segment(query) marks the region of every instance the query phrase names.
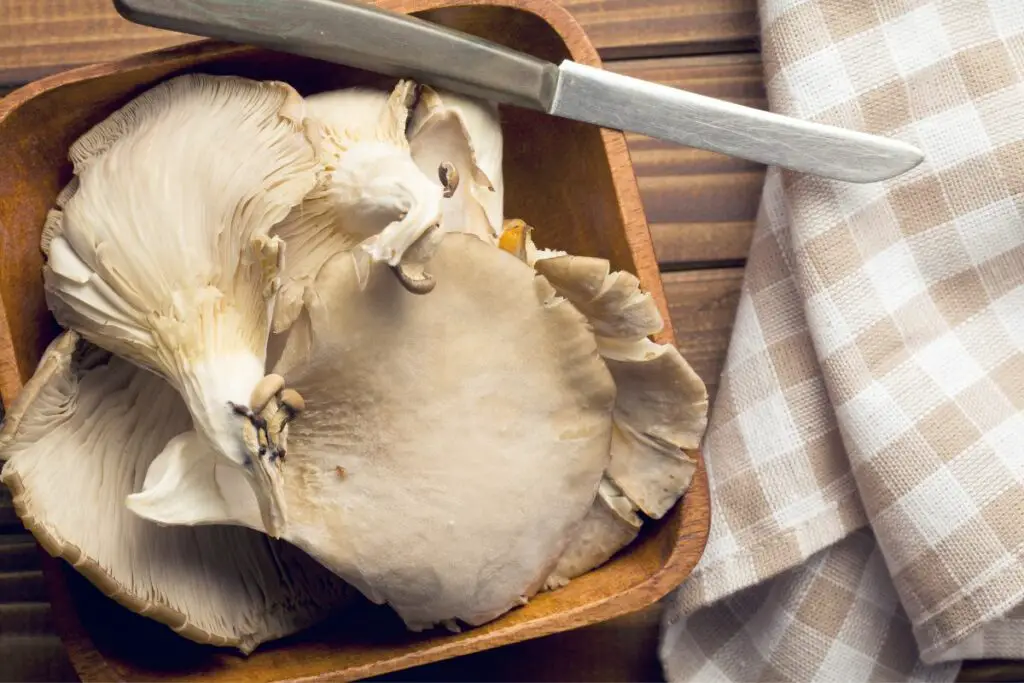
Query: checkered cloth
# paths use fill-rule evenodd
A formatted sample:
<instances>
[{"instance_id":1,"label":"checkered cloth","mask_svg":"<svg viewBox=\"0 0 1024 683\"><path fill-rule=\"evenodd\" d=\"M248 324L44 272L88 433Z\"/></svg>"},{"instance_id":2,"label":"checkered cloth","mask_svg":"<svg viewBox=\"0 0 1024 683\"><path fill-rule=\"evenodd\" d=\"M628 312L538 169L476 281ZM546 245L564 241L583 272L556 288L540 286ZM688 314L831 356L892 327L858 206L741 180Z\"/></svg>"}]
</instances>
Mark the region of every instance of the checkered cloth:
<instances>
[{"instance_id":1,"label":"checkered cloth","mask_svg":"<svg viewBox=\"0 0 1024 683\"><path fill-rule=\"evenodd\" d=\"M888 181L860 186L771 169L767 177L730 350L704 444L712 495L712 528L705 554L695 573L667 602L660 655L670 681L951 681L968 658L1024 658L1024 198L1024 0L759 0L769 106L779 113L901 139L922 148L927 159L913 171Z\"/></svg>"}]
</instances>

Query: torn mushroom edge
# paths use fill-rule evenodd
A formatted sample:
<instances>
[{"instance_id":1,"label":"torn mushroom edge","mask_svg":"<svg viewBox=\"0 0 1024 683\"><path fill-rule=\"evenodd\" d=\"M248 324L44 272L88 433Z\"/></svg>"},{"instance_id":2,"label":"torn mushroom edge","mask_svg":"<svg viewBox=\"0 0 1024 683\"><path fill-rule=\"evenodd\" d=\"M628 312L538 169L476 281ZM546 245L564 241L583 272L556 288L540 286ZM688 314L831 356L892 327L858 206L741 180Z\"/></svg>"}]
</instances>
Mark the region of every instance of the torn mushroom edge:
<instances>
[{"instance_id":1,"label":"torn mushroom edge","mask_svg":"<svg viewBox=\"0 0 1024 683\"><path fill-rule=\"evenodd\" d=\"M588 261L603 261L599 270L602 275L600 282L579 282L580 288L573 294L587 296L594 302L603 294L614 288L632 284L638 294L650 299L650 294L642 291L639 279L627 271L613 271L607 259L596 259L592 257L579 257L560 250L538 248L532 238L533 226L520 219L505 219L496 241L497 247L514 255L528 264L541 276L543 269L537 270L536 262L558 258L563 264L571 265L572 260L583 258L585 267ZM615 551L610 557L592 567L584 573L598 569L614 559L617 554L634 542L646 520L658 521L666 515L653 516L649 514L626 494L607 469L603 479L614 487L629 504L638 524L632 539ZM694 405L702 405L705 413L704 426L706 430L709 401L705 384L686 359L679 353L684 373L692 379L694 385L700 383L704 399L695 401ZM657 311L658 328L646 327L635 339L638 352L645 345L667 346L652 339L664 326L664 321ZM693 450L680 446L673 446L674 455L692 464L696 468L698 456ZM542 590L554 590L568 584L573 578L551 575ZM692 485L692 474L671 506L670 510L681 502ZM598 351L602 358L600 338L603 336L594 329L595 325L588 318L588 323L598 341ZM545 278L546 282L564 299L568 294L567 290L561 290ZM598 492L595 496L594 506L607 505ZM628 343L630 338L618 337L606 337L611 341ZM699 434L694 434L695 440L698 444L703 438L704 430ZM623 519L621 511L611 508L619 518ZM629 283L622 283L622 275L628 276ZM581 527L585 523L585 519L580 521ZM614 420L618 420L616 411Z\"/></svg>"}]
</instances>

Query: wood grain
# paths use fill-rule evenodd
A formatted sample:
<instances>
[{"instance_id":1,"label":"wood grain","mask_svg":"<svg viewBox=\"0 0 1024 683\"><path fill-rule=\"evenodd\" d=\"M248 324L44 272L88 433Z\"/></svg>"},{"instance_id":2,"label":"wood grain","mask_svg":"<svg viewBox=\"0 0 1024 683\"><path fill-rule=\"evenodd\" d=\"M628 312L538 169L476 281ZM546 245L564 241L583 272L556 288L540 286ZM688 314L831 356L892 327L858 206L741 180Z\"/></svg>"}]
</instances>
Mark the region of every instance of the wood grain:
<instances>
[{"instance_id":1,"label":"wood grain","mask_svg":"<svg viewBox=\"0 0 1024 683\"><path fill-rule=\"evenodd\" d=\"M121 18L114 9L111 0L5 0L0 6L0 83L21 83L72 66L118 58L179 43L188 39L184 36L137 26Z\"/></svg>"},{"instance_id":2,"label":"wood grain","mask_svg":"<svg viewBox=\"0 0 1024 683\"><path fill-rule=\"evenodd\" d=\"M562 0L562 4L573 13L605 58L659 56L747 50L756 47L757 40L756 0Z\"/></svg>"},{"instance_id":3,"label":"wood grain","mask_svg":"<svg viewBox=\"0 0 1024 683\"><path fill-rule=\"evenodd\" d=\"M631 134L627 138L659 261L664 265L676 268L719 261L735 262L746 258L760 199L765 169L761 164ZM607 68L632 76L761 109L767 109L760 57L756 53L699 57L611 62Z\"/></svg>"},{"instance_id":4,"label":"wood grain","mask_svg":"<svg viewBox=\"0 0 1024 683\"><path fill-rule=\"evenodd\" d=\"M678 347L683 355L705 382L713 399L724 362L739 300L744 269L738 267L665 273L662 277Z\"/></svg>"},{"instance_id":5,"label":"wood grain","mask_svg":"<svg viewBox=\"0 0 1024 683\"><path fill-rule=\"evenodd\" d=\"M79 65L123 58L130 55L193 40L190 36L143 27L124 20L115 11L110 0L5 0L0 6L0 83L23 83L49 73ZM562 4L570 10L605 57L719 52L741 46L748 48L754 44L757 31L755 16L756 0L563 0Z\"/></svg>"}]
</instances>

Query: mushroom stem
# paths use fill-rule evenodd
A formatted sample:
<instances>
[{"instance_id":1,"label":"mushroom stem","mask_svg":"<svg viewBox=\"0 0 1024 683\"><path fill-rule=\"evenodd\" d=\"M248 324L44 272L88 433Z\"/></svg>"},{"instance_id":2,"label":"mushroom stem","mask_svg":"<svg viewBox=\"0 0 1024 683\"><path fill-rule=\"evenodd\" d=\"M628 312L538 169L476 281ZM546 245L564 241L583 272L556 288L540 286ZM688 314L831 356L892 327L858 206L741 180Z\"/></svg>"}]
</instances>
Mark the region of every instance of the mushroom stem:
<instances>
[{"instance_id":1,"label":"mushroom stem","mask_svg":"<svg viewBox=\"0 0 1024 683\"><path fill-rule=\"evenodd\" d=\"M269 460L272 464L278 460L284 461L286 457L286 443L287 435L285 431L287 425L300 413L305 409L305 402L299 393L293 389L283 389L277 395L277 404L271 408L269 416L266 421L266 435L270 450Z\"/></svg>"},{"instance_id":2,"label":"mushroom stem","mask_svg":"<svg viewBox=\"0 0 1024 683\"><path fill-rule=\"evenodd\" d=\"M253 389L250 399L250 406L253 412L261 413L273 396L277 395L284 389L285 383L284 378L277 374L269 374L259 381Z\"/></svg>"}]
</instances>

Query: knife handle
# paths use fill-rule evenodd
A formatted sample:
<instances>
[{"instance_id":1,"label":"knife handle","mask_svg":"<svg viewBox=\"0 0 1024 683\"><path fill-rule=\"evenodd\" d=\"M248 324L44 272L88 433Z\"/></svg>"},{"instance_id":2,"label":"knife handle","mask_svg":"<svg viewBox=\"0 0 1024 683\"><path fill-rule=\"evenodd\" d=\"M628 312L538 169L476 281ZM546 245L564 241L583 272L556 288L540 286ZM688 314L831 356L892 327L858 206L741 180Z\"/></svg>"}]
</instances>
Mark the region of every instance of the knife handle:
<instances>
[{"instance_id":1,"label":"knife handle","mask_svg":"<svg viewBox=\"0 0 1024 683\"><path fill-rule=\"evenodd\" d=\"M609 128L637 133L694 147L829 178L861 183L878 181L901 174L921 162L923 155L917 148L901 141L781 115L567 61L559 65L559 79L549 113Z\"/></svg>"},{"instance_id":2,"label":"knife handle","mask_svg":"<svg viewBox=\"0 0 1024 683\"><path fill-rule=\"evenodd\" d=\"M158 28L261 47L355 67L395 77L409 78L482 98L545 111L551 99L557 75L556 64L438 24L352 0L112 0L117 11L131 22Z\"/></svg>"}]
</instances>

